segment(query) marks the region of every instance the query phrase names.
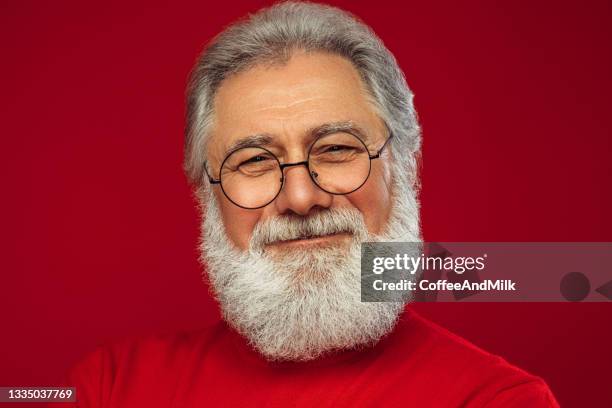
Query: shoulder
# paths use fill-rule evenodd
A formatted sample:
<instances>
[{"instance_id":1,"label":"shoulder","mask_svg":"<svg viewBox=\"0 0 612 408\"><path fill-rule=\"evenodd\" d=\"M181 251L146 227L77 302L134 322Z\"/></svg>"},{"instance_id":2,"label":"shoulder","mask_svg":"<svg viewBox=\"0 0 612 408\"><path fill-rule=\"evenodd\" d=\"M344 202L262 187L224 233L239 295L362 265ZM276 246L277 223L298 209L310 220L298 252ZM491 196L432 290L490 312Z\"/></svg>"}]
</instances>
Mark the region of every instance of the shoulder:
<instances>
[{"instance_id":1,"label":"shoulder","mask_svg":"<svg viewBox=\"0 0 612 408\"><path fill-rule=\"evenodd\" d=\"M486 351L460 336L421 316L412 310L408 309L401 318L396 330L400 341L399 347L408 349L411 355L427 356L426 360L431 364L435 362L440 364L440 367L454 375L460 372L465 374L474 371L491 375L499 373L508 376L514 376L518 378L536 378L525 371L511 364L501 357Z\"/></svg>"},{"instance_id":2,"label":"shoulder","mask_svg":"<svg viewBox=\"0 0 612 408\"><path fill-rule=\"evenodd\" d=\"M224 328L224 324L218 323L209 327L194 331L160 335L138 336L133 336L100 345L93 351L84 356L74 368L80 367L93 366L97 368L109 364L116 368L126 364L133 365L138 362L152 366L168 366L187 357L192 353L206 347L207 342L214 341L215 337L221 333Z\"/></svg>"},{"instance_id":3,"label":"shoulder","mask_svg":"<svg viewBox=\"0 0 612 408\"><path fill-rule=\"evenodd\" d=\"M67 376L67 383L77 388L79 406L93 407L112 406L111 395L126 394L127 389L147 388L158 384L164 384L169 390L174 378L179 377L181 372L185 371L198 355L206 352L208 343L214 342L217 337L222 335L225 326L219 322L213 326L195 331L164 335L134 336L100 345L80 359L71 369Z\"/></svg>"},{"instance_id":4,"label":"shoulder","mask_svg":"<svg viewBox=\"0 0 612 408\"><path fill-rule=\"evenodd\" d=\"M405 370L410 369L412 377L417 370L425 382L430 381L439 385L445 389L447 395L454 395L464 400L464 404L469 407L484 406L498 407L505 406L533 406L554 407L558 406L550 390L544 380L510 363L502 357L488 352L459 336L426 319L409 309L402 317L396 330L400 341L394 346L396 354L405 351L407 359L412 361ZM517 401L509 405L509 401ZM526 402L533 401L531 405ZM547 401L540 403L535 401Z\"/></svg>"}]
</instances>

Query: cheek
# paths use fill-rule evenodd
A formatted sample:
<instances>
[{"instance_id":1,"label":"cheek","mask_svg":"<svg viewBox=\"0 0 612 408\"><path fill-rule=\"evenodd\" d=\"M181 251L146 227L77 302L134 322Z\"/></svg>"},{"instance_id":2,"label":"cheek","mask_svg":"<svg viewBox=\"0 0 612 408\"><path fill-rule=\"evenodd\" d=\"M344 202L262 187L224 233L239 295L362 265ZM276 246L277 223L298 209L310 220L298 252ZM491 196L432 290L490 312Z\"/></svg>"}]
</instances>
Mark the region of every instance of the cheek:
<instances>
[{"instance_id":1,"label":"cheek","mask_svg":"<svg viewBox=\"0 0 612 408\"><path fill-rule=\"evenodd\" d=\"M215 198L219 204L222 220L229 238L239 249L244 250L248 248L251 235L254 228L261 215L261 210L245 210L234 205L221 194L215 192Z\"/></svg>"},{"instance_id":2,"label":"cheek","mask_svg":"<svg viewBox=\"0 0 612 408\"><path fill-rule=\"evenodd\" d=\"M373 165L370 176L365 184L357 191L349 195L348 199L355 207L361 211L364 216L369 232L377 234L383 231L389 217L391 204L391 192L390 188L391 184L387 169L380 166Z\"/></svg>"}]
</instances>

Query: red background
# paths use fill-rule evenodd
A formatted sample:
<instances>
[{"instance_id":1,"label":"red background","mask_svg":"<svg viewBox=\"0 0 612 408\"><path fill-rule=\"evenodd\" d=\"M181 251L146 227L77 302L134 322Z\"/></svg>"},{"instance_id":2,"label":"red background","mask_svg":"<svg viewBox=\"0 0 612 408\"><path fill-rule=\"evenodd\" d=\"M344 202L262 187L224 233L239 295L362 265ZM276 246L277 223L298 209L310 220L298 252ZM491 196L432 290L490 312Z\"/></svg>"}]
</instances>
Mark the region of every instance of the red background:
<instances>
[{"instance_id":1,"label":"red background","mask_svg":"<svg viewBox=\"0 0 612 408\"><path fill-rule=\"evenodd\" d=\"M67 367L97 344L128 335L189 329L212 323L219 315L201 280L196 249L198 218L181 168L184 87L187 75L203 44L228 23L267 2L97 4L3 1L0 30L2 40L1 205L2 223L0 385L49 385L58 381ZM424 130L422 215L425 238L431 241L612 241L610 136L612 7L610 2L424 2L359 2L346 0L335 3L361 16L382 38L397 57L413 89ZM415 306L420 312L479 345L546 379L563 406L612 406L609 390L612 366L612 304L431 304Z\"/></svg>"}]
</instances>

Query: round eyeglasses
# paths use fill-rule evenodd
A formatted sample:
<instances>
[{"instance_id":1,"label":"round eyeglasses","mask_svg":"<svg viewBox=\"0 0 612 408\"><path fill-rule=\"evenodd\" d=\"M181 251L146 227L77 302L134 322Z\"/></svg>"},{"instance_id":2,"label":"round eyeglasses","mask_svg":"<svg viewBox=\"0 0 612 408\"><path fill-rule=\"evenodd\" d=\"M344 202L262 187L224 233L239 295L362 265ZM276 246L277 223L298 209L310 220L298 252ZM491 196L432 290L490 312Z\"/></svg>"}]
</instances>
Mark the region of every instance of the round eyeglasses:
<instances>
[{"instance_id":1,"label":"round eyeglasses","mask_svg":"<svg viewBox=\"0 0 612 408\"><path fill-rule=\"evenodd\" d=\"M392 133L375 155L370 153L365 143L356 135L343 131L318 137L310 147L306 161L282 164L272 152L262 147L242 147L230 152L222 162L219 173L219 179L214 179L207 174L211 184L219 184L226 197L236 206L246 209L256 209L264 207L274 201L281 191L285 181L284 168L305 165L311 178L319 188L330 194L341 195L352 193L365 184L371 172L371 160L379 158L383 150L393 136Z\"/></svg>"}]
</instances>

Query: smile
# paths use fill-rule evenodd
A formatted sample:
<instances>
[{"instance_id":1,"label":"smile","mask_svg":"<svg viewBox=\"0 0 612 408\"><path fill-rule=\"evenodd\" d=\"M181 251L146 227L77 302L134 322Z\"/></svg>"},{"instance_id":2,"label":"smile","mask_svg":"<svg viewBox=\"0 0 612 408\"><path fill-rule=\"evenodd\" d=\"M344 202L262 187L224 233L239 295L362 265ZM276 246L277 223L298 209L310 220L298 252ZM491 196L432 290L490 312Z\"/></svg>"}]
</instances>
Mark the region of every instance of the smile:
<instances>
[{"instance_id":1,"label":"smile","mask_svg":"<svg viewBox=\"0 0 612 408\"><path fill-rule=\"evenodd\" d=\"M321 235L305 236L294 239L279 241L269 244L270 247L289 247L312 246L323 246L340 242L350 237L352 235L347 232L343 232L326 235Z\"/></svg>"}]
</instances>

